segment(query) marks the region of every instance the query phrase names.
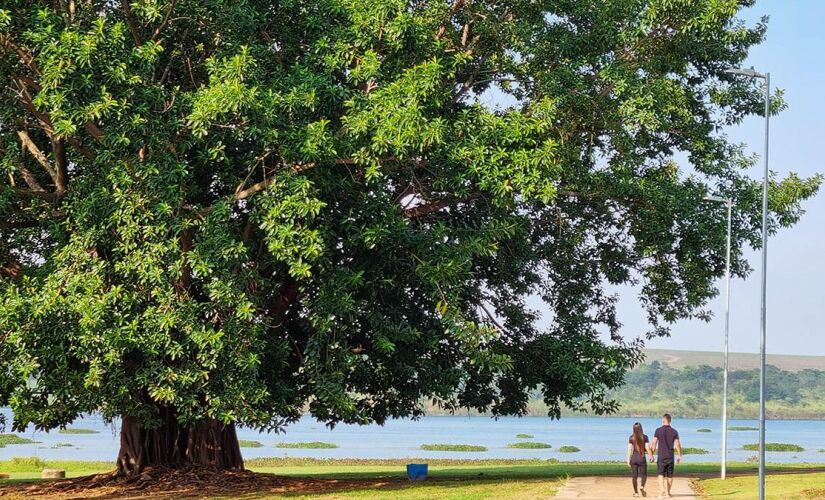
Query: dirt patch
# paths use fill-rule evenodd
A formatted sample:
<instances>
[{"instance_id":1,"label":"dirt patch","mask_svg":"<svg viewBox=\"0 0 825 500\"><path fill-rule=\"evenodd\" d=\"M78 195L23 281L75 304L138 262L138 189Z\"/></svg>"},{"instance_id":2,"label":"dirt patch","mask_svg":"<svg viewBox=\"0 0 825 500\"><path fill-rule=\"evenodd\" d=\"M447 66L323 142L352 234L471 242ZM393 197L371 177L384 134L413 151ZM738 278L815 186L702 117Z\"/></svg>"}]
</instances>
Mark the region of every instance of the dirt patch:
<instances>
[{"instance_id":1,"label":"dirt patch","mask_svg":"<svg viewBox=\"0 0 825 500\"><path fill-rule=\"evenodd\" d=\"M116 499L194 498L217 497L240 498L265 494L311 494L328 493L345 490L371 488L398 488L409 481L402 477L364 479L327 479L288 477L248 471L222 471L205 468L178 470L146 470L141 476L129 478L117 477L112 474L101 474L69 479L0 485L0 495L4 498L43 498L64 500L85 499Z\"/></svg>"}]
</instances>

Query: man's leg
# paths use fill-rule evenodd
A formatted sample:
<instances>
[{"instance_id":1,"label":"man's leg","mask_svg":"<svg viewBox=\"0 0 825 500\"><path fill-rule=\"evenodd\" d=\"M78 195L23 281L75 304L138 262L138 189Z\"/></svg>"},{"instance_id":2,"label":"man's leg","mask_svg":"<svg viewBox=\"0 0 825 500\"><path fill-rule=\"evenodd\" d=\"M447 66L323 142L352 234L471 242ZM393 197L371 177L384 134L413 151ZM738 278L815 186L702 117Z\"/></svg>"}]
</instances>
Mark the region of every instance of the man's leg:
<instances>
[{"instance_id":1,"label":"man's leg","mask_svg":"<svg viewBox=\"0 0 825 500\"><path fill-rule=\"evenodd\" d=\"M660 493L660 496L664 496L666 492L665 487L665 476L659 473L658 477Z\"/></svg>"},{"instance_id":2,"label":"man's leg","mask_svg":"<svg viewBox=\"0 0 825 500\"><path fill-rule=\"evenodd\" d=\"M667 478L667 493L669 497L671 493L671 489L673 482L673 477L672 472Z\"/></svg>"}]
</instances>

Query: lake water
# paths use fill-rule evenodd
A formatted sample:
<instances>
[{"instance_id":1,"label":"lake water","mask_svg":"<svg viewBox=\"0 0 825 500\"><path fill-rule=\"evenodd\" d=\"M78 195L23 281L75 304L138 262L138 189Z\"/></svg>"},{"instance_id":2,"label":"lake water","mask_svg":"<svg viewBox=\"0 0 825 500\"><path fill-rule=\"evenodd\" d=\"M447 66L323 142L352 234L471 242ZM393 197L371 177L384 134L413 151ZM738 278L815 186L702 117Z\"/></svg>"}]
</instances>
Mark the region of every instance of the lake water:
<instances>
[{"instance_id":1,"label":"lake water","mask_svg":"<svg viewBox=\"0 0 825 500\"><path fill-rule=\"evenodd\" d=\"M261 441L265 447L243 449L243 457L388 458L544 459L554 458L561 461L624 460L627 442L633 423L638 420L651 438L660 420L654 418L570 417L555 422L543 417L511 417L494 420L488 417L430 416L417 421L403 420L389 421L386 425L353 426L340 424L332 431L308 416L287 428L286 434L268 434L249 429L239 429L239 438ZM92 416L75 421L74 427L98 430L98 434L75 435L38 432L19 433L40 443L10 446L0 449L0 460L16 456L37 456L45 459L114 460L119 445L118 426L106 425L99 417ZM825 421L792 421L772 420L767 424L767 441L797 444L806 448L804 452L768 452L768 462L825 462L825 453L818 451L825 448ZM711 419L677 419L672 423L679 433L684 446L708 449L711 454L686 456L686 461L720 461L721 420ZM758 433L754 431L729 431L729 461L745 461L757 452L742 450L743 445L758 442ZM485 452L431 452L419 450L419 446L426 443L443 443L481 445L489 449ZM275 448L278 442L322 441L336 444L339 448L320 450ZM509 449L506 444L525 440L515 438L518 433L533 434L533 441L549 443L553 448L536 450ZM561 453L555 450L564 445L574 445L582 450L577 453ZM730 426L757 426L757 422L748 420L730 421ZM72 443L71 447L52 447L58 443ZM712 429L710 433L696 432L701 428Z\"/></svg>"}]
</instances>

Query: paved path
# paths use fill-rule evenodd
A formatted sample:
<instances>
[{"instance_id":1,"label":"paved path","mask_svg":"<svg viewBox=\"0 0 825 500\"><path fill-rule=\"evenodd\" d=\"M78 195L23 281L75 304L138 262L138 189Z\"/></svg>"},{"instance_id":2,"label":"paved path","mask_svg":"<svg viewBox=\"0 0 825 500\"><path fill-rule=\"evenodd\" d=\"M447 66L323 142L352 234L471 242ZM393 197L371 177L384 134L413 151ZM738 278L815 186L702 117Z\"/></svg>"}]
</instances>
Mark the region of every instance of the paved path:
<instances>
[{"instance_id":1,"label":"paved path","mask_svg":"<svg viewBox=\"0 0 825 500\"><path fill-rule=\"evenodd\" d=\"M565 486L557 492L555 498L574 498L587 500L616 499L632 498L633 490L630 475L623 477L600 476L594 477L581 477L571 478ZM690 485L690 478L676 477L671 492L674 499L683 500L698 500ZM647 498L658 498L659 489L657 477L648 477L647 488Z\"/></svg>"}]
</instances>

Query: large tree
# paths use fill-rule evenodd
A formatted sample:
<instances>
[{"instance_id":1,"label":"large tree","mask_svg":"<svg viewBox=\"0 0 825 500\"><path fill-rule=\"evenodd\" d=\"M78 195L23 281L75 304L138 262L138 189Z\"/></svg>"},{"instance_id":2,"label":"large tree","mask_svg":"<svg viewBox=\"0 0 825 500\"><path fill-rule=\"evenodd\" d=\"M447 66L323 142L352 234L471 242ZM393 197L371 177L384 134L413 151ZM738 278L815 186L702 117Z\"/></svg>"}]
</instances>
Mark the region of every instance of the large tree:
<instances>
[{"instance_id":1,"label":"large tree","mask_svg":"<svg viewBox=\"0 0 825 500\"><path fill-rule=\"evenodd\" d=\"M735 17L748 0L1 0L0 5L0 359L0 403L13 407L15 428L54 429L92 412L122 422L118 471L132 475L148 465L242 467L234 425L277 430L307 412L326 423L364 423L421 414L427 400L448 409L469 407L499 415L524 413L530 392L540 391L553 417L564 407L605 413L616 408L606 393L640 357L641 337L668 334L668 323L709 314L705 309L724 264L724 213L701 202L712 191L735 199L733 272L749 273L741 249L759 242L759 183L746 175L754 160L724 136L723 127L759 110L760 90L754 82L727 75L765 35L765 23L749 27ZM820 181L792 176L772 181L770 231L795 223ZM623 332L616 314L616 285L637 292L650 320L650 332ZM773 110L782 109L781 93L774 95Z\"/></svg>"}]
</instances>

